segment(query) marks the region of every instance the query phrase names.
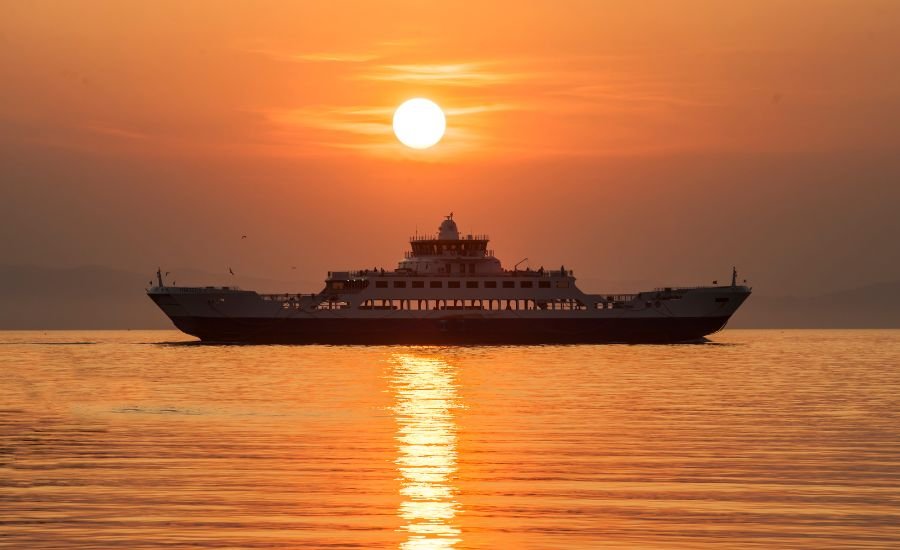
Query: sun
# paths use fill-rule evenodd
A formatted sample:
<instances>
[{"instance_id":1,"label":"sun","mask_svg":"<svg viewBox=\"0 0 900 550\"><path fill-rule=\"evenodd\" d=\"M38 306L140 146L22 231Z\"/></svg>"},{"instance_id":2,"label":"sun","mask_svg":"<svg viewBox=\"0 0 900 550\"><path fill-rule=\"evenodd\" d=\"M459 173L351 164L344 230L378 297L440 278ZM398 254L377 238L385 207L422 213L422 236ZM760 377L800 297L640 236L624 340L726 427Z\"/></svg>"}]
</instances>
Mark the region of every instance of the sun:
<instances>
[{"instance_id":1,"label":"sun","mask_svg":"<svg viewBox=\"0 0 900 550\"><path fill-rule=\"evenodd\" d=\"M422 98L416 98L405 101L397 108L393 117L393 129L398 140L408 147L416 149L425 149L433 146L439 142L445 133L446 121L444 113L436 103L428 99Z\"/></svg>"}]
</instances>

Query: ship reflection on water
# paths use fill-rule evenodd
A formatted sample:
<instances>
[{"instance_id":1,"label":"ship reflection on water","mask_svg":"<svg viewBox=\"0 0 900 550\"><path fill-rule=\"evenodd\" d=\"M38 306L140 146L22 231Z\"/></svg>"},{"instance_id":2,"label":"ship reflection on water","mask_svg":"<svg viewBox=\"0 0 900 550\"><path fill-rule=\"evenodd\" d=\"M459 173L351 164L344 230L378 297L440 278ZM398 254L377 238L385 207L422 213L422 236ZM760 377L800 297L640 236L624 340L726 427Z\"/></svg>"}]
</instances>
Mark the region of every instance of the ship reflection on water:
<instances>
[{"instance_id":1,"label":"ship reflection on water","mask_svg":"<svg viewBox=\"0 0 900 550\"><path fill-rule=\"evenodd\" d=\"M461 509L456 497L458 490L453 484L453 478L457 470L457 428L453 409L460 407L456 386L454 367L440 359L398 353L392 359L391 385L395 398L394 410L397 423L396 439L398 454L396 463L400 476L402 502L397 512L409 537L400 546L405 549L430 549L453 548L460 540L461 532L455 520Z\"/></svg>"}]
</instances>

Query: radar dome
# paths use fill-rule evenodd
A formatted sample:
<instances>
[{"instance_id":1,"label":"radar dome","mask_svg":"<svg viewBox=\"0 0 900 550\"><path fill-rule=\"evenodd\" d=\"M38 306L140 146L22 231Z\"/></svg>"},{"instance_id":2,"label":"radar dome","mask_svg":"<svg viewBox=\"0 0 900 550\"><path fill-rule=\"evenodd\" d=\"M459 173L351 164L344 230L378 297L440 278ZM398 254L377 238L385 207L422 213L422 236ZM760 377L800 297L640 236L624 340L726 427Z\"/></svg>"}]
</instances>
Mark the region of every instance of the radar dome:
<instances>
[{"instance_id":1,"label":"radar dome","mask_svg":"<svg viewBox=\"0 0 900 550\"><path fill-rule=\"evenodd\" d=\"M441 224L439 228L439 234L438 238L441 240L459 240L459 234L457 226L452 217L451 213Z\"/></svg>"}]
</instances>

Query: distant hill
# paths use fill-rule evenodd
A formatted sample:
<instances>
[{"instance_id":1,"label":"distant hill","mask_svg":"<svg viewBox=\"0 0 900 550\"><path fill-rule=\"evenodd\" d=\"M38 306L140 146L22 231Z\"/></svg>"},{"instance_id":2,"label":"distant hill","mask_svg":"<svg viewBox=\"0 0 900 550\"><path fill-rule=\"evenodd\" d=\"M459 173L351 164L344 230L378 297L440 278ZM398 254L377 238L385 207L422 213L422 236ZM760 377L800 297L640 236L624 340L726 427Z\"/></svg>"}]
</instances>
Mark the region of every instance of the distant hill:
<instances>
[{"instance_id":1,"label":"distant hill","mask_svg":"<svg viewBox=\"0 0 900 550\"><path fill-rule=\"evenodd\" d=\"M735 328L900 328L900 282L886 282L809 297L777 296L754 293L735 315L729 326Z\"/></svg>"},{"instance_id":2,"label":"distant hill","mask_svg":"<svg viewBox=\"0 0 900 550\"><path fill-rule=\"evenodd\" d=\"M67 269L21 266L0 266L0 330L55 329L138 329L171 328L171 323L144 294L150 275L94 266ZM753 294L735 316L729 326L735 328L900 328L900 282L888 282L811 297L779 297L763 294L759 291ZM322 281L301 281L294 283L242 276L236 280L240 286L269 292L308 291L319 288ZM174 270L176 283L191 285L216 285L235 284L235 278L188 269Z\"/></svg>"},{"instance_id":3,"label":"distant hill","mask_svg":"<svg viewBox=\"0 0 900 550\"><path fill-rule=\"evenodd\" d=\"M0 330L55 329L138 329L171 328L171 323L144 293L151 275L93 266L64 269L26 266L0 266ZM307 292L322 283L292 283L249 277L239 277L238 286L276 292L295 291L299 288ZM235 285L228 275L215 275L195 270L173 270L177 275L176 283L191 285Z\"/></svg>"}]
</instances>

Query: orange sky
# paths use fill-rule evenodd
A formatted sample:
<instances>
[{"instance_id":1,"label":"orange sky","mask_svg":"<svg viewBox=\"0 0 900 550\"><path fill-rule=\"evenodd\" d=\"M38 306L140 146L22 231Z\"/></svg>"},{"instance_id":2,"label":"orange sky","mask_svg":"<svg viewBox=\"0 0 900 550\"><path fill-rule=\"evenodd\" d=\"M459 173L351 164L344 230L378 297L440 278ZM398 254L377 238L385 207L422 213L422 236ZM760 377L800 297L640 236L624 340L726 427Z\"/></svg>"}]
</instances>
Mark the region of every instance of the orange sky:
<instances>
[{"instance_id":1,"label":"orange sky","mask_svg":"<svg viewBox=\"0 0 900 550\"><path fill-rule=\"evenodd\" d=\"M497 254L510 265L527 256L536 265L565 263L597 286L618 281L689 283L725 276L736 262L756 284L794 291L825 290L899 278L900 191L900 3L892 1L752 1L722 2L212 2L9 2L0 21L0 180L3 263L60 266L94 264L145 271L159 264L221 272L224 265L238 265L242 273L316 283L326 270L394 264L414 228L433 230L443 214L453 209L464 229L491 233ZM449 132L431 151L412 151L395 142L389 123L395 105L413 96L427 96L445 107Z\"/></svg>"}]
</instances>

